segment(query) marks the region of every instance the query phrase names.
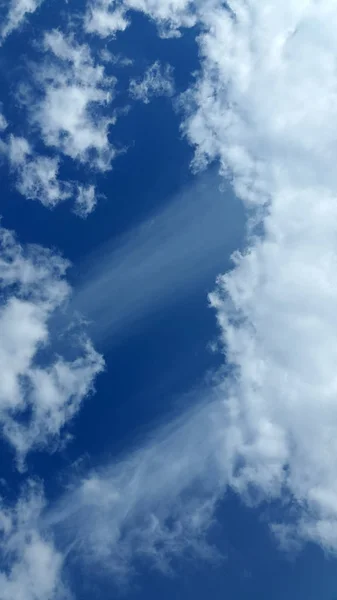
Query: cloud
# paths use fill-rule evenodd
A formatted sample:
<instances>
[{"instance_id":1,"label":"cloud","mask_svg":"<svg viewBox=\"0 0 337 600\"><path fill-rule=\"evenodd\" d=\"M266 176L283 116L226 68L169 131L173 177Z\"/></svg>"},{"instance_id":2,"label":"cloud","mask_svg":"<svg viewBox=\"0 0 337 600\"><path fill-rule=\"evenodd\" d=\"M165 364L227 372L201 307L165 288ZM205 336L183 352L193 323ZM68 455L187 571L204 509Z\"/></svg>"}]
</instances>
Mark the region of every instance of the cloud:
<instances>
[{"instance_id":1,"label":"cloud","mask_svg":"<svg viewBox=\"0 0 337 600\"><path fill-rule=\"evenodd\" d=\"M56 532L57 536L67 548L69 544L78 559L99 566L97 572L113 574L115 582L124 583L137 569L137 561L147 560L156 568L165 573L170 572L172 564L176 558L198 557L204 560L215 560L220 558L207 539L207 534L212 523L215 506L224 489L225 475L222 465L223 430L221 426L223 413L222 403L214 396L207 404L194 395L188 399L189 407L182 416L176 418L168 425L158 429L151 438L133 451L102 468L94 470L76 481L60 501L46 513L45 524Z\"/></svg>"},{"instance_id":2,"label":"cloud","mask_svg":"<svg viewBox=\"0 0 337 600\"><path fill-rule=\"evenodd\" d=\"M153 20L155 21L158 27L161 37L176 37L180 36L180 28L185 27L193 27L197 22L196 3L190 0L172 0L169 2L161 0L125 0L123 4L129 9L143 12Z\"/></svg>"},{"instance_id":3,"label":"cloud","mask_svg":"<svg viewBox=\"0 0 337 600\"><path fill-rule=\"evenodd\" d=\"M43 0L10 0L9 6L6 18L2 26L0 34L0 40L3 41L15 30L19 28L24 22L27 15L34 13L38 9L41 4Z\"/></svg>"},{"instance_id":4,"label":"cloud","mask_svg":"<svg viewBox=\"0 0 337 600\"><path fill-rule=\"evenodd\" d=\"M336 210L336 39L334 27L337 17L335 3L273 1L267 5L249 0L215 1L196 4L193 11L185 0L168 3L157 0L128 0L126 9L143 10L169 34L198 21L201 67L194 86L180 99L184 114L183 132L195 149L194 168L199 169L216 160L238 196L255 211L256 235L252 231L246 250L236 254L232 271L220 277L210 301L217 312L227 367L225 379L204 395L216 395L215 404L203 403L154 435L151 442L113 464L88 474L49 512L49 523L76 544L78 552L124 576L135 558L151 557L160 569L167 569L172 557L192 547L206 549L203 536L212 519L216 503L229 485L248 502L273 499L282 501L281 521L272 526L282 542L311 539L334 553L337 549L336 396ZM191 214L188 195L122 240L115 248L105 248L88 262L89 281L78 286L73 304L96 321L98 336L114 334L173 298L172 283L180 293L196 283L207 270L212 256L218 256L224 233L224 220L210 218L201 201L200 210L193 191L193 210ZM3 398L15 404L37 379L29 366L36 350L48 337L46 322L52 310L63 302L68 293L63 278L64 263L58 258L50 278L46 258L33 259L18 252L16 243L6 232L7 248L1 263L5 290L12 286L20 290L5 303L1 318L4 363ZM89 141L94 129L85 100L65 128L56 115L61 89L69 95L74 85L95 95L86 75L75 75L75 66L101 80L86 48L53 33L47 44L57 60L52 67L51 87L44 91L38 120L46 142L61 148L64 153L83 162L89 161L89 149L102 148L97 144L79 142L82 125ZM7 438L13 424L7 425L9 410L2 410ZM21 452L37 443L35 435L23 446L17 443ZM29 387L20 375L29 369ZM107 290L119 289L112 302ZM66 65L70 75L65 75L59 64ZM214 196L214 186L204 197Z\"/></svg>"},{"instance_id":5,"label":"cloud","mask_svg":"<svg viewBox=\"0 0 337 600\"><path fill-rule=\"evenodd\" d=\"M43 600L47 598L51 600L66 600L71 598L62 580L62 574L63 558L56 549L50 536L40 530L39 522L45 503L41 487L35 483L29 482L14 506L7 506L1 501L0 508L0 534L1 546L0 553L2 565L0 572L0 600Z\"/></svg>"},{"instance_id":6,"label":"cloud","mask_svg":"<svg viewBox=\"0 0 337 600\"><path fill-rule=\"evenodd\" d=\"M82 401L92 391L94 378L103 368L103 360L94 350L88 338L79 332L76 336L65 332L57 338L51 324L51 318L62 308L71 291L64 278L67 265L66 261L50 251L38 246L20 247L11 232L2 228L0 232L0 283L1 295L0 318L0 366L2 374L0 386L0 425L4 438L15 448L19 468L23 467L26 453L33 448L52 448L57 444L60 433L78 410ZM61 355L57 350L63 349L69 357Z\"/></svg>"},{"instance_id":7,"label":"cloud","mask_svg":"<svg viewBox=\"0 0 337 600\"><path fill-rule=\"evenodd\" d=\"M156 22L161 37L180 37L180 28L193 26L197 23L195 4L192 0L172 0L169 2L161 0L124 0L124 2L118 2L115 0L91 0L88 7L85 17L85 28L87 32L96 34L104 38L110 36L114 36L119 31L123 31L129 26L130 22L131 11L139 11L144 13Z\"/></svg>"},{"instance_id":8,"label":"cloud","mask_svg":"<svg viewBox=\"0 0 337 600\"><path fill-rule=\"evenodd\" d=\"M95 209L97 202L97 195L96 190L94 185L80 185L80 183L77 187L77 194L75 202L75 207L74 211L79 217L85 218Z\"/></svg>"},{"instance_id":9,"label":"cloud","mask_svg":"<svg viewBox=\"0 0 337 600\"><path fill-rule=\"evenodd\" d=\"M235 269L220 278L211 302L217 311L227 361L235 373L225 384L226 410L229 417L226 434L231 450L232 470L231 485L246 497L252 489L262 498L280 498L298 507L289 527L283 521L274 528L276 532L319 542L325 549L337 551L337 475L335 462L337 414L336 346L337 324L335 307L337 298L335 222L337 215L335 202L337 183L334 165L336 130L337 95L335 69L336 40L333 25L337 18L336 3L286 2L274 1L267 6L250 1L229 2L230 11L220 7L202 16L206 31L200 38L202 70L194 88L185 99L187 114L183 130L196 149L195 166L202 166L215 158L219 160L223 172L232 176L234 189L247 205L260 207L260 237L252 237L244 253L237 253Z\"/></svg>"},{"instance_id":10,"label":"cloud","mask_svg":"<svg viewBox=\"0 0 337 600\"><path fill-rule=\"evenodd\" d=\"M117 32L125 30L129 24L129 20L126 18L125 9L122 5L118 5L114 0L95 0L88 5L87 11L85 17L85 29L87 33L93 33L98 35L103 38L115 36Z\"/></svg>"},{"instance_id":11,"label":"cloud","mask_svg":"<svg viewBox=\"0 0 337 600\"><path fill-rule=\"evenodd\" d=\"M132 79L130 80L129 93L134 100L140 100L147 104L150 102L151 97L156 96L173 96L174 90L173 69L169 64L164 67L156 60L147 70L142 78Z\"/></svg>"},{"instance_id":12,"label":"cloud","mask_svg":"<svg viewBox=\"0 0 337 600\"><path fill-rule=\"evenodd\" d=\"M282 522L274 527L284 540L289 536L316 541L329 550L337 550L337 475L334 457L336 453L336 353L337 323L335 315L337 296L336 263L336 172L335 165L337 109L335 59L337 10L334 2L319 3L308 0L297 2L274 0L267 5L248 0L197 3L193 11L185 0L169 3L158 0L131 0L125 6L142 11L171 31L198 21L201 32L199 37L201 68L194 87L181 99L185 113L183 131L195 150L194 169L203 168L214 160L219 160L222 174L231 180L237 196L256 211L257 236L251 235L246 251L236 254L234 270L219 278L217 290L209 298L218 315L226 360L233 372L221 385L224 402L226 441L225 452L229 482L249 502L253 498L290 500L297 510L288 512L290 524Z\"/></svg>"},{"instance_id":13,"label":"cloud","mask_svg":"<svg viewBox=\"0 0 337 600\"><path fill-rule=\"evenodd\" d=\"M80 276L74 290L73 307L91 321L91 333L98 341L108 338L110 343L121 335L128 335L133 326L168 305L189 294L192 289L201 289L205 292L212 287L216 276L223 267L225 258L241 241L244 234L244 213L229 193L220 192L218 186L219 182L215 172L206 174L173 198L164 208L118 240L103 245L83 262L79 269Z\"/></svg>"},{"instance_id":14,"label":"cloud","mask_svg":"<svg viewBox=\"0 0 337 600\"><path fill-rule=\"evenodd\" d=\"M21 137L10 136L8 147L8 154L10 165L16 176L16 185L18 192L28 199L34 200L38 200L44 205L48 207L53 207L60 202L70 197L72 193L72 184L58 180L59 160L57 157L52 157L41 156L34 154L27 140Z\"/></svg>"},{"instance_id":15,"label":"cloud","mask_svg":"<svg viewBox=\"0 0 337 600\"><path fill-rule=\"evenodd\" d=\"M90 165L91 168L103 171L110 169L111 162L117 153L109 141L109 127L116 122L116 117L111 108L116 80L106 74L103 66L94 62L88 45L78 43L70 37L66 37L59 31L55 30L44 35L44 49L47 57L41 66L34 65L34 77L39 90L40 99L31 106L31 119L40 129L44 143L48 146L81 163ZM103 113L109 106L109 116Z\"/></svg>"}]
</instances>

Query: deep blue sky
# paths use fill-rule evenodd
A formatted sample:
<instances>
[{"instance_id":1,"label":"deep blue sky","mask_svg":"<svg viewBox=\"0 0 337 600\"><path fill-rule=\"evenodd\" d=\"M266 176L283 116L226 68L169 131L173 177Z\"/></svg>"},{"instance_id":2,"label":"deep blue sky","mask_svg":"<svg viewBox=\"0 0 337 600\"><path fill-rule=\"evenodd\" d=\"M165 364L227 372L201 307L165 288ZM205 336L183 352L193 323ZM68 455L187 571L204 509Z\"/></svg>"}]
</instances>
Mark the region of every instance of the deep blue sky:
<instances>
[{"instance_id":1,"label":"deep blue sky","mask_svg":"<svg viewBox=\"0 0 337 600\"><path fill-rule=\"evenodd\" d=\"M221 364L223 357L208 347L217 335L215 315L208 305L207 293L213 289L221 263L223 272L230 267L230 254L244 242L244 210L229 187L221 194L228 208L218 217L226 219L235 235L224 247L218 262L212 263L203 281L169 301L126 332L120 339L95 340L97 348L105 354L106 370L97 380L95 394L86 401L70 428L74 438L63 451L54 455L34 453L27 459L30 473L43 479L49 498L56 497L62 487L64 474L76 460L84 459L89 466L109 457L116 457L153 426L168 417L181 396L194 387ZM68 277L75 288L84 261L105 242L112 243L167 206L180 191L194 184L197 177L189 170L193 151L181 134L179 126L181 120L169 98L155 98L148 104L133 104L128 115L121 117L111 131L114 142L121 147L129 146L127 153L115 159L111 173L91 175L104 197L88 220L81 220L71 213L68 201L53 210L46 209L39 203L26 200L16 192L4 166L2 170L2 205L3 225L16 231L21 243L32 242L59 249L73 264ZM226 494L218 508L218 523L209 537L225 556L218 564L176 563L173 576L161 575L144 565L125 596L131 600L184 599L274 600L334 600L337 594L336 562L325 558L320 550L309 545L297 556L289 557L277 549L264 520L268 508L248 509L234 495ZM199 62L195 38L197 31L191 30L179 39L159 40L155 26L136 13L128 30L111 43L115 54L126 55L135 61L132 66L117 68L120 93L116 102L125 105L127 78L141 74L155 59L173 65L177 92L183 92L190 84ZM1 50L0 71L0 89L3 108L14 132L21 133L25 122L20 106L14 102L12 77L25 77L26 63L35 57L34 43L40 31L63 24L66 17L55 2L45 4L34 18L33 25L13 34ZM81 599L111 599L116 597L116 590L107 579L99 577L83 584L80 567L72 564L71 577ZM16 489L24 477L14 473L7 448L3 448L3 457L0 473ZM62 163L62 178L85 180L85 167L76 167L67 159Z\"/></svg>"}]
</instances>

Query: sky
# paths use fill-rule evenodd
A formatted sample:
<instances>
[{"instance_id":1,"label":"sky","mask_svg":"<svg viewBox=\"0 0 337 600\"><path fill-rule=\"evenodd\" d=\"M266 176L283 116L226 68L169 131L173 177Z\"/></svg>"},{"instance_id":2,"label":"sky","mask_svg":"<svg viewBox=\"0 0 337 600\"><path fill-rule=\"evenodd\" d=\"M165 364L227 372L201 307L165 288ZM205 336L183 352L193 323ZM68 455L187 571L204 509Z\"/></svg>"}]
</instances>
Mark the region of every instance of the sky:
<instances>
[{"instance_id":1,"label":"sky","mask_svg":"<svg viewBox=\"0 0 337 600\"><path fill-rule=\"evenodd\" d=\"M0 166L1 188L0 264L0 600L186 600L256 600L337 600L337 345L337 178L335 164L337 146L336 0L48 0L3 0L0 4Z\"/></svg>"}]
</instances>

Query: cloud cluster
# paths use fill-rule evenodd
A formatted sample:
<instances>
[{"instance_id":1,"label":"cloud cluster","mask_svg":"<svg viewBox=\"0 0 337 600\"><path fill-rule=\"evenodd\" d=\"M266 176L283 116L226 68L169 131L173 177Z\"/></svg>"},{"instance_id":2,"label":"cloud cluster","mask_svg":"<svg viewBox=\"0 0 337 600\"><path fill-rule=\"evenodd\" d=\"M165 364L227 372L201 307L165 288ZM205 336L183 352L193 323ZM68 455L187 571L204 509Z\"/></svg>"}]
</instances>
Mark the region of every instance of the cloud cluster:
<instances>
[{"instance_id":1,"label":"cloud cluster","mask_svg":"<svg viewBox=\"0 0 337 600\"><path fill-rule=\"evenodd\" d=\"M57 29L44 35L44 49L47 58L41 66L34 69L34 76L38 87L40 98L31 109L31 121L40 128L43 141L48 146L81 163L90 165L90 168L104 171L109 169L116 152L109 140L109 127L116 122L116 117L110 106L114 95L115 78L107 76L103 66L95 63L88 45L79 43L71 37L67 37ZM104 115L105 107L109 107L108 113Z\"/></svg>"},{"instance_id":2,"label":"cloud cluster","mask_svg":"<svg viewBox=\"0 0 337 600\"><path fill-rule=\"evenodd\" d=\"M335 552L337 548L337 444L336 309L337 298L336 177L335 160L337 132L336 37L337 8L334 2L272 0L268 4L249 0L190 2L186 0L126 0L123 5L102 1L90 3L85 22L86 31L104 37L126 28L130 10L141 10L158 23L161 34L174 35L182 28L198 23L201 66L194 85L180 100L184 113L183 132L195 149L194 169L201 169L216 159L224 176L230 179L237 196L256 213L246 251L235 254L233 271L220 277L210 302L217 312L227 367L226 377L211 390L201 392L212 397L154 435L151 441L126 457L85 477L49 512L48 524L62 533L86 559L98 561L123 577L135 558L149 557L165 571L172 556L190 549L209 553L204 535L227 484L249 502L274 498L294 506L273 529L284 543L288 539L312 540ZM1 230L0 280L4 300L0 312L0 364L5 375L0 383L0 424L22 460L29 449L57 436L89 390L103 363L87 341L83 342L83 355L71 360L44 354L51 336L48 326L51 314L64 302L70 292L64 280L65 261L37 247L23 251L9 232ZM50 59L37 73L41 96L31 120L39 126L45 144L80 162L104 171L109 168L114 152L107 135L114 118L96 114L92 105L109 106L114 83L93 59L88 47L56 31L45 35L44 47ZM180 285L186 278L169 267L178 240L186 240L184 223L172 236L160 217L162 249L154 253L150 235L139 232L109 256L109 273L106 262L79 291L75 301L90 308L91 297L105 310L103 294L88 294L88 290L105 291L112 271L127 292L117 307L112 329L152 307L152 292L167 291L176 275ZM31 180L27 191L56 186L57 163L49 163L46 178L28 147L18 160L23 174L28 163ZM131 92L145 100L159 89L151 76L131 86ZM95 189L86 186L78 190L78 209L88 213L95 201ZM155 281L146 290L139 285L134 295L129 285L130 273ZM199 236L197 242L191 277L200 269ZM159 282L153 277L154 267L167 278Z\"/></svg>"},{"instance_id":3,"label":"cloud cluster","mask_svg":"<svg viewBox=\"0 0 337 600\"><path fill-rule=\"evenodd\" d=\"M201 36L202 70L194 88L185 99L187 114L184 131L196 149L195 166L201 166L214 159L219 159L223 173L231 175L236 194L250 205L264 207L259 217L262 237L252 237L245 253L236 255L234 271L219 278L218 289L210 298L217 311L227 361L232 365L234 375L225 384L227 420L228 460L232 466L231 484L244 495L254 488L263 497L288 497L298 505L297 516L287 534L311 539L334 551L337 547L337 473L335 465L337 413L336 345L337 327L335 308L337 297L336 194L337 184L335 167L337 93L335 67L336 40L332 25L337 19L337 10L334 1L321 5L308 1L295 3L275 0L268 6L239 0L202 15L207 31ZM274 528L285 537L284 523Z\"/></svg>"},{"instance_id":4,"label":"cloud cluster","mask_svg":"<svg viewBox=\"0 0 337 600\"><path fill-rule=\"evenodd\" d=\"M67 345L72 346L72 355L67 358L55 353L57 338L50 322L53 315L63 306L71 291L64 278L67 265L66 261L50 251L37 246L24 248L19 245L11 232L2 228L0 232L0 288L1 292L0 323L1 338L0 345L0 362L2 375L0 386L0 426L4 437L16 450L19 467L23 466L26 454L31 448L47 446L56 442L62 429L78 410L84 397L91 391L96 374L102 370L103 364L102 358L96 353L88 339L84 335L67 336ZM59 339L59 349L65 348L64 340Z\"/></svg>"},{"instance_id":5,"label":"cloud cluster","mask_svg":"<svg viewBox=\"0 0 337 600\"><path fill-rule=\"evenodd\" d=\"M16 187L20 194L31 200L38 200L44 205L48 207L53 207L60 202L70 197L72 193L72 186L70 182L60 181L58 177L59 167L59 159L56 157L51 157L36 155L31 148L27 140L24 138L11 135L9 139L8 148L8 156L10 165L13 171L16 175Z\"/></svg>"},{"instance_id":6,"label":"cloud cluster","mask_svg":"<svg viewBox=\"0 0 337 600\"><path fill-rule=\"evenodd\" d=\"M43 493L40 486L29 481L15 506L5 505L1 500L0 509L0 554L2 566L0 570L0 600L47 600L66 600L71 598L62 580L63 557L56 549L51 538L40 530L40 517L45 504Z\"/></svg>"},{"instance_id":7,"label":"cloud cluster","mask_svg":"<svg viewBox=\"0 0 337 600\"><path fill-rule=\"evenodd\" d=\"M86 32L91 34L95 34L103 38L115 36L117 32L125 30L129 26L129 21L126 16L126 11L123 5L119 4L113 0L94 0L88 4L87 12L86 12L84 24Z\"/></svg>"}]
</instances>

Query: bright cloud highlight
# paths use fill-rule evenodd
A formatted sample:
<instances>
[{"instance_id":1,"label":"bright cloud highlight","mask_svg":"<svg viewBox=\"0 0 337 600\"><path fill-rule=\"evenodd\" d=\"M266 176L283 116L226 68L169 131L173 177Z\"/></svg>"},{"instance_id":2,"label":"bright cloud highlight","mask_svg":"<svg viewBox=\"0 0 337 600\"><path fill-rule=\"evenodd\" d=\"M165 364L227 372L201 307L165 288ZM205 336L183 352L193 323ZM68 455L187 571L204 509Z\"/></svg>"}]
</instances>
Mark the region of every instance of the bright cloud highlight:
<instances>
[{"instance_id":1,"label":"bright cloud highlight","mask_svg":"<svg viewBox=\"0 0 337 600\"><path fill-rule=\"evenodd\" d=\"M96 353L86 336L68 336L68 344L74 357L67 359L54 352L50 341L58 342L54 332L50 327L50 321L55 311L60 310L71 293L64 277L68 263L59 256L39 246L21 247L11 232L1 228L0 235L0 284L2 299L0 310L0 362L2 374L0 386L0 427L5 438L16 450L19 468L23 466L27 452L33 448L52 447L57 441L62 429L78 410L84 397L92 390L94 377L104 368L102 358Z\"/></svg>"}]
</instances>

